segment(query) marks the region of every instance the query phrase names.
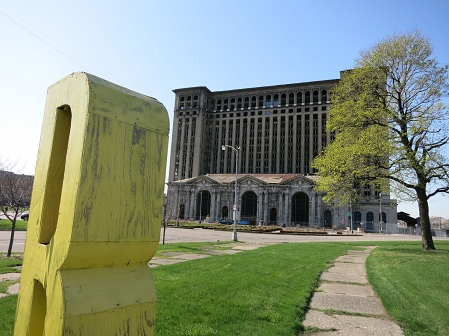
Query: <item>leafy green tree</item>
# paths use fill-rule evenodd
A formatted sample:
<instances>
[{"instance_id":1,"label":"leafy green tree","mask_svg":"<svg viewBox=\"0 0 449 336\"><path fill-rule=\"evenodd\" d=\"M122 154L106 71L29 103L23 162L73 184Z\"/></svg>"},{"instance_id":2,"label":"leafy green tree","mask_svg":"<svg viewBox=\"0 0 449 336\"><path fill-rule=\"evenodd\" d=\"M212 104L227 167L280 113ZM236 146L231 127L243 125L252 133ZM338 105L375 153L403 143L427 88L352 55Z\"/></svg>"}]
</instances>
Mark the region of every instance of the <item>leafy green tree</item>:
<instances>
[{"instance_id":1,"label":"leafy green tree","mask_svg":"<svg viewBox=\"0 0 449 336\"><path fill-rule=\"evenodd\" d=\"M449 164L446 149L449 139L447 129L447 107L442 100L448 94L448 65L441 66L433 56L431 42L417 31L406 34L391 36L362 52L353 69L342 73L341 80L332 93L332 105L327 128L336 133L335 139L313 163L320 176L317 189L327 193L325 201L335 201L339 199L348 200L354 187L363 184L373 183L386 192L391 182L394 190L401 200L417 200L422 228L422 246L424 250L435 249L430 230L429 210L428 199L440 193L449 193Z\"/></svg>"}]
</instances>

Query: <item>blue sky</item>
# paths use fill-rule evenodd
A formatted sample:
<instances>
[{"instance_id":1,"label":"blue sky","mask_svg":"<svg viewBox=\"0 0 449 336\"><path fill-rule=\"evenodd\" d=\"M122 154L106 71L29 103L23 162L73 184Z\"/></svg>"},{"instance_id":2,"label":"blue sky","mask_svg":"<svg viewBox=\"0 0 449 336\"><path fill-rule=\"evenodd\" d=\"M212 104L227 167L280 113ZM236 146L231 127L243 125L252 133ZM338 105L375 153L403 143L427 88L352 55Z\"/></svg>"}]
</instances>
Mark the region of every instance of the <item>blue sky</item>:
<instances>
[{"instance_id":1,"label":"blue sky","mask_svg":"<svg viewBox=\"0 0 449 336\"><path fill-rule=\"evenodd\" d=\"M0 156L11 161L19 161L24 173L34 174L47 87L74 71L85 71L135 91L155 97L165 105L171 117L174 103L173 89L192 86L207 86L211 91L338 78L340 70L351 68L360 51L390 35L416 29L431 40L434 46L434 56L443 64L449 64L449 0L394 0L386 0L256 1L176 0L118 1L81 0L75 1L48 0L42 1L0 0L0 114L1 118L0 145ZM431 215L449 218L448 198L439 197L430 201ZM397 209L418 216L418 210L415 204L400 203Z\"/></svg>"}]
</instances>

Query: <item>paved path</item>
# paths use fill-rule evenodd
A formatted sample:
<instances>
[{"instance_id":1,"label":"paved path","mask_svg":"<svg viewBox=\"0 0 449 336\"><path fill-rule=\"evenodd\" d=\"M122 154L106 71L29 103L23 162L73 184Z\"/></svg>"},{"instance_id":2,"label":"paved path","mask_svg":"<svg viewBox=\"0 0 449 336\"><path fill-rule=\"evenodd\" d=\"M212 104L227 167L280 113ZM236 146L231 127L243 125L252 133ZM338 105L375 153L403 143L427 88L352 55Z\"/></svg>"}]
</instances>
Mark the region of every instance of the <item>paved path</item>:
<instances>
[{"instance_id":1,"label":"paved path","mask_svg":"<svg viewBox=\"0 0 449 336\"><path fill-rule=\"evenodd\" d=\"M314 294L310 304L310 308L303 323L307 327L313 328L318 331L308 333L305 335L322 336L328 335L355 336L381 335L398 336L403 335L399 326L388 317L381 302L377 297L367 279L365 262L374 247L368 247L363 250L350 250L345 256L341 256L336 259L333 266L321 275L321 285Z\"/></svg>"}]
</instances>

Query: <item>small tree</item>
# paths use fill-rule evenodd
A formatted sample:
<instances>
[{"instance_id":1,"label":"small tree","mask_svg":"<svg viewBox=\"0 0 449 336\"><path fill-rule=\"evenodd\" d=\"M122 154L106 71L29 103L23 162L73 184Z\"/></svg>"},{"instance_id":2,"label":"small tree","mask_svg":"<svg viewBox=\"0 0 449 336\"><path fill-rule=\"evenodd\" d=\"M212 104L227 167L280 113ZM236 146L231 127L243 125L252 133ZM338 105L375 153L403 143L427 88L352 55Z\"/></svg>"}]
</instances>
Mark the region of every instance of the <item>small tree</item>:
<instances>
[{"instance_id":1,"label":"small tree","mask_svg":"<svg viewBox=\"0 0 449 336\"><path fill-rule=\"evenodd\" d=\"M449 139L446 125L447 119L447 107L442 101L448 90L448 66L440 66L432 56L432 47L429 41L416 31L403 35L393 36L381 41L362 53L353 70L343 73L340 82L333 91L328 129L336 132L336 138L315 161L314 165L320 176L317 189L329 193L328 199L333 197L340 192L347 193L348 187L355 179L360 183L375 183L386 192L390 181L399 199L418 201L422 229L422 249L435 249L430 229L429 210L428 199L438 194L449 192L449 163L444 151Z\"/></svg>"},{"instance_id":2,"label":"small tree","mask_svg":"<svg viewBox=\"0 0 449 336\"><path fill-rule=\"evenodd\" d=\"M17 218L23 214L28 209L30 204L33 181L33 177L28 175L22 175L12 172L16 166L3 163L0 169L0 210L2 214L6 216L7 219L11 221L11 230L10 241L8 249L7 256L11 256L12 249Z\"/></svg>"}]
</instances>

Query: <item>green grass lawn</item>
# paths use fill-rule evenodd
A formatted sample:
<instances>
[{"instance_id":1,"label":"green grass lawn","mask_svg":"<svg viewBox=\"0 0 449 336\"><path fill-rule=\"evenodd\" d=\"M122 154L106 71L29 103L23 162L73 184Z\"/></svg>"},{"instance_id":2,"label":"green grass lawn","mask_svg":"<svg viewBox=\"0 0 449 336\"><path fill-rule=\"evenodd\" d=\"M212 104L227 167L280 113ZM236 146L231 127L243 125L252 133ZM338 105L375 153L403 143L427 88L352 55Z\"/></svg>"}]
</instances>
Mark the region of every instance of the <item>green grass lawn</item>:
<instances>
[{"instance_id":1,"label":"green grass lawn","mask_svg":"<svg viewBox=\"0 0 449 336\"><path fill-rule=\"evenodd\" d=\"M10 220L6 219L1 219L0 222L0 231L7 231L11 230L12 223ZM24 221L24 220L19 219L17 220L16 221L16 230L25 231L26 231L28 223L28 221Z\"/></svg>"},{"instance_id":2,"label":"green grass lawn","mask_svg":"<svg viewBox=\"0 0 449 336\"><path fill-rule=\"evenodd\" d=\"M437 251L422 251L418 245L405 244L393 246L385 246L375 249L367 261L369 281L377 292L390 316L399 322L404 331L405 335L449 335L449 242L435 241Z\"/></svg>"},{"instance_id":3,"label":"green grass lawn","mask_svg":"<svg viewBox=\"0 0 449 336\"><path fill-rule=\"evenodd\" d=\"M157 267L152 271L156 282L158 301L157 306L156 335L202 335L298 335L303 328L301 322L320 274L335 258L359 244L331 243L290 243L269 246L232 255L222 255L171 265ZM382 300L390 316L399 321L406 335L449 335L449 242L435 241L438 251L430 252L421 251L419 242L374 243L380 246L373 251L367 262L369 279ZM12 334L17 295L0 299L0 336ZM201 253L210 249L228 248L215 243L161 244L158 254L166 252ZM0 257L0 272L8 267ZM8 261L12 264L21 263L20 259Z\"/></svg>"},{"instance_id":4,"label":"green grass lawn","mask_svg":"<svg viewBox=\"0 0 449 336\"><path fill-rule=\"evenodd\" d=\"M17 299L17 295L12 295L4 298L0 298L0 336L7 335L12 335L16 308ZM0 274L20 272L21 271L11 267L16 266L22 265L22 254L14 254L8 258L5 253L0 253ZM8 285L15 283L17 281L8 281L0 283L0 293L5 293Z\"/></svg>"},{"instance_id":5,"label":"green grass lawn","mask_svg":"<svg viewBox=\"0 0 449 336\"><path fill-rule=\"evenodd\" d=\"M11 267L23 265L22 264L23 253L13 253L10 257L6 257L6 253L0 253L0 274L9 273L20 273L20 270L18 270Z\"/></svg>"},{"instance_id":6,"label":"green grass lawn","mask_svg":"<svg viewBox=\"0 0 449 336\"><path fill-rule=\"evenodd\" d=\"M320 274L337 256L345 253L350 246L343 244L279 244L231 255L225 255L156 268L153 270L158 296L156 327L156 335L294 335L302 330L301 320L307 307L311 294L317 283Z\"/></svg>"}]
</instances>

